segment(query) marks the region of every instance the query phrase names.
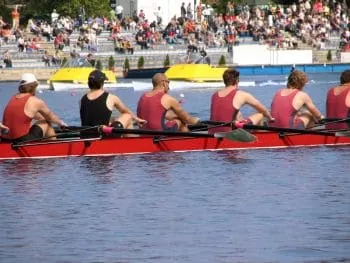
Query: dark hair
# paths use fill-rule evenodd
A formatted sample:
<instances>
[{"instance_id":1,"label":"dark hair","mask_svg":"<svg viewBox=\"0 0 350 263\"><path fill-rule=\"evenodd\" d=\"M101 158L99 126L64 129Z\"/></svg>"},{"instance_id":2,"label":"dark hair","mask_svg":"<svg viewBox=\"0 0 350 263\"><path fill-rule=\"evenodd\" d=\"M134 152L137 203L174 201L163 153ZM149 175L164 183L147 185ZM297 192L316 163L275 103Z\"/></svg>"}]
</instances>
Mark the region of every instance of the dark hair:
<instances>
[{"instance_id":1,"label":"dark hair","mask_svg":"<svg viewBox=\"0 0 350 263\"><path fill-rule=\"evenodd\" d=\"M226 69L223 75L223 79L225 86L235 85L238 84L239 80L240 72L234 69Z\"/></svg>"},{"instance_id":2,"label":"dark hair","mask_svg":"<svg viewBox=\"0 0 350 263\"><path fill-rule=\"evenodd\" d=\"M343 72L342 73L340 77L340 84L343 84L350 83L350 70L346 70Z\"/></svg>"},{"instance_id":3,"label":"dark hair","mask_svg":"<svg viewBox=\"0 0 350 263\"><path fill-rule=\"evenodd\" d=\"M88 81L88 85L90 89L100 89L103 85L105 80L109 80L108 79L105 74L101 71L96 69L97 70L92 71L89 76Z\"/></svg>"}]
</instances>

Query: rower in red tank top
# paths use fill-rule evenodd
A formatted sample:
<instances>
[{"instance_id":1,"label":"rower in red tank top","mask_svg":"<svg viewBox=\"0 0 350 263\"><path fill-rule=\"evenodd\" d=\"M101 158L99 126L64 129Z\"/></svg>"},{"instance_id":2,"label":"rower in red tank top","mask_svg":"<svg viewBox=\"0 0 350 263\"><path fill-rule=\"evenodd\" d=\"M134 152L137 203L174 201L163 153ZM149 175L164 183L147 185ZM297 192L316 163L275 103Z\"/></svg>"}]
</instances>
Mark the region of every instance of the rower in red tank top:
<instances>
[{"instance_id":1,"label":"rower in red tank top","mask_svg":"<svg viewBox=\"0 0 350 263\"><path fill-rule=\"evenodd\" d=\"M225 87L219 90L212 95L211 104L211 113L210 120L213 121L228 123L235 120L240 121L244 121L255 125L260 123L265 116L269 120L273 119L272 118L267 108L258 101L254 96L247 92L238 89L239 77L239 72L234 69L228 69L224 72L223 77ZM254 113L245 120L244 119L240 111L240 109L245 105L249 105L259 112L258 113ZM228 131L233 129L230 127L216 127L209 130L211 132Z\"/></svg>"},{"instance_id":2,"label":"rower in red tank top","mask_svg":"<svg viewBox=\"0 0 350 263\"><path fill-rule=\"evenodd\" d=\"M158 73L153 76L152 81L153 89L143 94L139 100L137 110L137 115L141 118L147 120L147 123L141 128L153 130L171 130L188 131L187 124L195 124L199 122L199 118L191 116L181 106L178 100L168 94L169 88L169 81L163 73Z\"/></svg>"},{"instance_id":3,"label":"rower in red tank top","mask_svg":"<svg viewBox=\"0 0 350 263\"><path fill-rule=\"evenodd\" d=\"M332 88L328 91L327 95L326 104L326 112L327 118L342 119L350 118L350 70L346 70L341 74L340 81L340 85ZM346 123L332 123L326 124L326 129L346 129L350 127L350 122Z\"/></svg>"},{"instance_id":4,"label":"rower in red tank top","mask_svg":"<svg viewBox=\"0 0 350 263\"><path fill-rule=\"evenodd\" d=\"M8 133L2 134L2 138L8 140L18 142L37 139L48 136L53 138L55 136L55 132L51 124L52 123L62 126L66 126L66 124L53 113L42 100L35 96L37 85L38 87L38 82L33 74L29 73L26 73L22 75L19 85L19 93L18 93L12 97L5 108L3 116L3 122L8 128Z\"/></svg>"},{"instance_id":5,"label":"rower in red tank top","mask_svg":"<svg viewBox=\"0 0 350 263\"><path fill-rule=\"evenodd\" d=\"M310 98L308 94L302 91L308 79L305 73L301 71L293 70L288 78L287 87L279 90L275 94L271 104L271 115L273 116L274 120L273 126L277 127L288 128L302 128L312 127L316 121L322 120L323 116L313 103L312 99Z\"/></svg>"}]
</instances>

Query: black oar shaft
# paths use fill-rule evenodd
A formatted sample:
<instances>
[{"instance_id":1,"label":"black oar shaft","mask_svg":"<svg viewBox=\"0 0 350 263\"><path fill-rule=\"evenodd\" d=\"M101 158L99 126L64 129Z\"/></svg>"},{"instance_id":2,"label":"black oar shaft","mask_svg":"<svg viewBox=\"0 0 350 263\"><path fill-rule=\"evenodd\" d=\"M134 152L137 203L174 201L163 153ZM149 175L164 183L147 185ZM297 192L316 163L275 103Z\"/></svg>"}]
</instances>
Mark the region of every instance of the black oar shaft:
<instances>
[{"instance_id":1,"label":"black oar shaft","mask_svg":"<svg viewBox=\"0 0 350 263\"><path fill-rule=\"evenodd\" d=\"M269 126L263 126L247 124L235 124L237 128L242 128L252 130L261 130L277 132L282 133L288 133L307 134L320 135L335 136L335 133L333 132L327 132L312 130L295 129L291 128L285 128Z\"/></svg>"},{"instance_id":2,"label":"black oar shaft","mask_svg":"<svg viewBox=\"0 0 350 263\"><path fill-rule=\"evenodd\" d=\"M136 129L127 129L117 128L107 127L103 127L102 129L104 133L109 134L113 133L116 134L131 134L144 135L165 136L170 136L191 137L212 138L216 137L215 134L201 133L189 132L185 132L165 131L148 130Z\"/></svg>"}]
</instances>

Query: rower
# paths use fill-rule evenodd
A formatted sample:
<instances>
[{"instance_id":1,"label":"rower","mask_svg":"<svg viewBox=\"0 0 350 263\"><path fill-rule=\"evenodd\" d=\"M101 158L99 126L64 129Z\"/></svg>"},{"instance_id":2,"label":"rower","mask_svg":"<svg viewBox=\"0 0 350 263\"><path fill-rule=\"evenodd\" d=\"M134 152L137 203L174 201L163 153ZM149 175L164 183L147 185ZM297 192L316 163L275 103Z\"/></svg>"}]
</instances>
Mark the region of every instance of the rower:
<instances>
[{"instance_id":1,"label":"rower","mask_svg":"<svg viewBox=\"0 0 350 263\"><path fill-rule=\"evenodd\" d=\"M94 126L103 125L110 126L110 125L121 128L133 129L133 121L137 122L139 126L142 126L146 121L136 116L121 100L118 96L109 93L104 90L104 81L108 79L102 71L96 69L89 74L88 81L89 91L81 98L80 105L80 110L81 126ZM112 111L115 109L120 112L120 116L112 119Z\"/></svg>"},{"instance_id":2,"label":"rower","mask_svg":"<svg viewBox=\"0 0 350 263\"><path fill-rule=\"evenodd\" d=\"M8 133L2 133L2 137L3 139L15 142L23 142L48 137L51 139L55 139L55 131L52 126L52 123L62 127L68 126L48 108L44 101L36 97L36 89L39 84L34 74L30 73L24 73L21 77L18 89L20 92L12 96L4 110L3 119L3 123L8 129Z\"/></svg>"},{"instance_id":3,"label":"rower","mask_svg":"<svg viewBox=\"0 0 350 263\"><path fill-rule=\"evenodd\" d=\"M303 71L293 70L288 77L287 87L281 89L276 92L272 101L271 108L271 114L275 120L273 124L275 127L303 129L311 127L317 122L324 118L324 117L314 104L309 95L303 91L304 87L308 80L307 76Z\"/></svg>"},{"instance_id":4,"label":"rower","mask_svg":"<svg viewBox=\"0 0 350 263\"><path fill-rule=\"evenodd\" d=\"M326 105L326 112L327 118L332 119L343 119L345 120L350 118L350 70L345 70L340 77L340 85L337 86L330 89L327 94ZM330 123L325 126L329 129L345 129L350 127L350 122L344 123L334 121L334 123Z\"/></svg>"},{"instance_id":5,"label":"rower","mask_svg":"<svg viewBox=\"0 0 350 263\"><path fill-rule=\"evenodd\" d=\"M184 132L188 131L188 124L197 124L201 119L192 116L182 108L178 100L168 94L169 88L169 81L164 73L156 73L152 79L153 89L144 93L138 101L137 114L148 122L143 127L144 129L157 130L175 131L179 130Z\"/></svg>"},{"instance_id":6,"label":"rower","mask_svg":"<svg viewBox=\"0 0 350 263\"><path fill-rule=\"evenodd\" d=\"M240 74L237 70L233 69L227 69L223 74L223 79L225 87L217 91L212 95L211 102L211 111L210 120L216 122L231 123L235 121L239 121L247 123L256 125L260 123L265 116L268 120L272 120L272 117L269 112L267 108L258 101L254 96L247 92L238 89L239 79ZM249 105L259 112L253 114L244 120L244 118L240 110L244 105ZM217 127L210 129L210 132L225 131L229 131L232 127Z\"/></svg>"}]
</instances>

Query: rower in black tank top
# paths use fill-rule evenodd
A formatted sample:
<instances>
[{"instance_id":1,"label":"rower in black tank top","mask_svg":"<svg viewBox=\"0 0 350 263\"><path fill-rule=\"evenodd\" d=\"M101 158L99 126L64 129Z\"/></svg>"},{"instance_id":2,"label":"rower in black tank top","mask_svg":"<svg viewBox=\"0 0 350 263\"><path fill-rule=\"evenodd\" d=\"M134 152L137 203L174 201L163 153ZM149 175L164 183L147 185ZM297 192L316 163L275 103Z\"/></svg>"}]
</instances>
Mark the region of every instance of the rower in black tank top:
<instances>
[{"instance_id":1,"label":"rower in black tank top","mask_svg":"<svg viewBox=\"0 0 350 263\"><path fill-rule=\"evenodd\" d=\"M112 111L108 109L106 104L107 98L109 94L108 92L104 92L102 95L97 98L93 100L88 99L87 94L82 97L81 102L80 111L81 125L84 126L108 125L109 125L110 119L111 119Z\"/></svg>"}]
</instances>

